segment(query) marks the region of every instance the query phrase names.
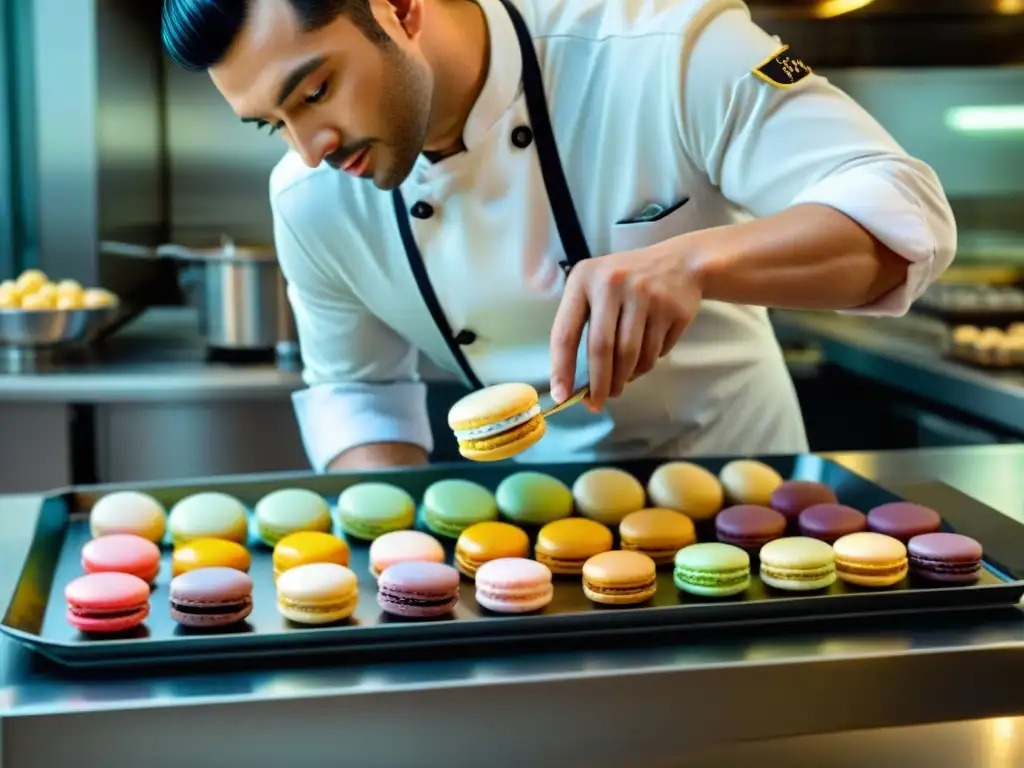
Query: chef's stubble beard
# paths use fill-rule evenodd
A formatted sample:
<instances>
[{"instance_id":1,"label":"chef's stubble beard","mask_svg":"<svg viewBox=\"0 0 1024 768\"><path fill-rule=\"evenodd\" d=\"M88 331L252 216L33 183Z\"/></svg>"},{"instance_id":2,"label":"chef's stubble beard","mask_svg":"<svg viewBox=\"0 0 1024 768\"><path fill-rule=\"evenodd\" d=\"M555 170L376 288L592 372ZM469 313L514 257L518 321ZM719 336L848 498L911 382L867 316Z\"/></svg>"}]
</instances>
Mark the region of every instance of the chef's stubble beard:
<instances>
[{"instance_id":1,"label":"chef's stubble beard","mask_svg":"<svg viewBox=\"0 0 1024 768\"><path fill-rule=\"evenodd\" d=\"M386 58L384 65L392 70L386 86L381 91L379 110L391 127L391 139L388 143L392 151L391 163L383 169L374 180L375 185L382 190L390 190L398 187L410 173L425 143L431 116L431 78L426 66L405 53L391 42L386 47Z\"/></svg>"}]
</instances>

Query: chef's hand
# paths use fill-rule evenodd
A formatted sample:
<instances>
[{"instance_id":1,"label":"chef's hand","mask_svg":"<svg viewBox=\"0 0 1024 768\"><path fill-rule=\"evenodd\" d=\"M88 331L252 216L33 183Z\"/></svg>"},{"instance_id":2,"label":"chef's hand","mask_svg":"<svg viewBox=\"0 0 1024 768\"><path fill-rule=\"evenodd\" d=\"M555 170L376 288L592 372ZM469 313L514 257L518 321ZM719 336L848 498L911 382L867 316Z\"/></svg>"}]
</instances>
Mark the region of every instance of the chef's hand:
<instances>
[{"instance_id":1,"label":"chef's hand","mask_svg":"<svg viewBox=\"0 0 1024 768\"><path fill-rule=\"evenodd\" d=\"M698 272L678 255L666 255L665 250L655 246L589 259L577 263L570 273L551 332L552 377L551 394L556 404L570 396L574 384L577 354L585 326L589 318L587 346L590 391L587 404L594 413L601 409L607 398L620 396L626 384L652 369L659 358L671 350L697 313L702 294Z\"/></svg>"}]
</instances>

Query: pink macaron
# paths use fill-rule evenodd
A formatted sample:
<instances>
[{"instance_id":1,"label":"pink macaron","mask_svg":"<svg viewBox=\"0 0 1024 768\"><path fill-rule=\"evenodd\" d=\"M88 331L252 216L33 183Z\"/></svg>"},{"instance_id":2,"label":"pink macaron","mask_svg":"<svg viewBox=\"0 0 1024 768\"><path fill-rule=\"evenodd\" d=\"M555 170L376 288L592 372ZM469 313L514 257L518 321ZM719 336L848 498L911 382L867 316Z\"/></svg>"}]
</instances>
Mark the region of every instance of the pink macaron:
<instances>
[{"instance_id":1,"label":"pink macaron","mask_svg":"<svg viewBox=\"0 0 1024 768\"><path fill-rule=\"evenodd\" d=\"M150 588L146 582L133 575L115 572L105 572L85 575L70 582L65 589L65 598L68 604L66 618L69 624L83 632L98 633L109 633L127 630L140 625L149 615Z\"/></svg>"},{"instance_id":2,"label":"pink macaron","mask_svg":"<svg viewBox=\"0 0 1024 768\"><path fill-rule=\"evenodd\" d=\"M81 553L82 568L88 573L118 572L133 575L148 583L154 582L160 570L160 548L149 540L133 534L111 534L90 540L84 546Z\"/></svg>"},{"instance_id":3,"label":"pink macaron","mask_svg":"<svg viewBox=\"0 0 1024 768\"><path fill-rule=\"evenodd\" d=\"M552 573L546 565L524 558L501 558L484 563L477 571L475 579L477 603L485 609L500 613L526 613L540 610L550 604L553 596Z\"/></svg>"},{"instance_id":4,"label":"pink macaron","mask_svg":"<svg viewBox=\"0 0 1024 768\"><path fill-rule=\"evenodd\" d=\"M411 618L431 618L443 616L451 612L458 602L460 587L460 574L455 568L446 564L410 561L396 564L384 570L378 580L378 605L387 613L397 616Z\"/></svg>"},{"instance_id":5,"label":"pink macaron","mask_svg":"<svg viewBox=\"0 0 1024 768\"><path fill-rule=\"evenodd\" d=\"M437 539L426 533L413 530L400 530L386 533L375 539L369 549L370 571L374 578L379 578L380 574L389 567L398 563L415 561L441 563L445 562L445 550Z\"/></svg>"}]
</instances>

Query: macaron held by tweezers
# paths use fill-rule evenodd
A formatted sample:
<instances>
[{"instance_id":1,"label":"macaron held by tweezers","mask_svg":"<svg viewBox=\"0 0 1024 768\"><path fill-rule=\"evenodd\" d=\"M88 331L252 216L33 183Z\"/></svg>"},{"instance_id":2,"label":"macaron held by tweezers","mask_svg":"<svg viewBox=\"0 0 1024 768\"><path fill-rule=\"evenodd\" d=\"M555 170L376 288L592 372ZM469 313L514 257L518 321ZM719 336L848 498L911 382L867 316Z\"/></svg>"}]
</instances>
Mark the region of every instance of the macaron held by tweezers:
<instances>
[{"instance_id":1,"label":"macaron held by tweezers","mask_svg":"<svg viewBox=\"0 0 1024 768\"><path fill-rule=\"evenodd\" d=\"M159 547L151 541L133 534L112 534L90 540L83 546L81 554L81 563L85 573L119 572L133 575L148 583L154 582L159 572L161 553Z\"/></svg>"},{"instance_id":2,"label":"macaron held by tweezers","mask_svg":"<svg viewBox=\"0 0 1024 768\"><path fill-rule=\"evenodd\" d=\"M174 578L170 584L170 614L172 619L183 626L194 628L213 628L233 625L245 620L252 612L253 604L252 595L253 581L248 575L236 569L223 567L211 567L189 571Z\"/></svg>"},{"instance_id":3,"label":"macaron held by tweezers","mask_svg":"<svg viewBox=\"0 0 1024 768\"><path fill-rule=\"evenodd\" d=\"M836 582L835 552L829 544L812 538L795 536L777 539L764 545L759 552L761 580L769 586L786 591L810 591L827 588Z\"/></svg>"},{"instance_id":4,"label":"macaron held by tweezers","mask_svg":"<svg viewBox=\"0 0 1024 768\"><path fill-rule=\"evenodd\" d=\"M149 614L150 587L145 581L133 575L115 572L106 572L85 575L74 580L66 585L64 593L68 606L66 617L68 623L81 631L91 633L109 633L127 630L138 626L143 623Z\"/></svg>"},{"instance_id":5,"label":"macaron held by tweezers","mask_svg":"<svg viewBox=\"0 0 1024 768\"><path fill-rule=\"evenodd\" d=\"M207 538L221 538L241 544L245 544L248 538L248 520L245 508L239 500L227 494L219 492L200 492L183 498L172 507L169 518L169 526L174 546L179 547L196 539Z\"/></svg>"},{"instance_id":6,"label":"macaron held by tweezers","mask_svg":"<svg viewBox=\"0 0 1024 768\"><path fill-rule=\"evenodd\" d=\"M254 507L258 536L265 544L271 547L287 535L302 531L311 531L329 533L333 527L329 506L325 499L318 494L308 490L299 488L282 488L265 495Z\"/></svg>"},{"instance_id":7,"label":"macaron held by tweezers","mask_svg":"<svg viewBox=\"0 0 1024 768\"><path fill-rule=\"evenodd\" d=\"M679 590L695 595L706 597L730 597L746 591L750 585L750 557L747 552L733 545L715 542L692 544L678 551L674 560L673 581Z\"/></svg>"},{"instance_id":8,"label":"macaron held by tweezers","mask_svg":"<svg viewBox=\"0 0 1024 768\"><path fill-rule=\"evenodd\" d=\"M888 587L897 584L908 574L908 560L906 546L899 540L887 535L873 532L858 532L841 537L834 542L835 560L838 577L845 582L859 586L872 587Z\"/></svg>"},{"instance_id":9,"label":"macaron held by tweezers","mask_svg":"<svg viewBox=\"0 0 1024 768\"><path fill-rule=\"evenodd\" d=\"M369 549L370 573L375 578L379 578L380 573L397 563L413 561L444 563L446 555L445 550L438 540L424 532L412 530L403 530L386 533L374 540Z\"/></svg>"},{"instance_id":10,"label":"macaron held by tweezers","mask_svg":"<svg viewBox=\"0 0 1024 768\"><path fill-rule=\"evenodd\" d=\"M340 526L345 533L356 538L369 541L389 531L413 528L415 521L415 501L406 491L396 486L381 482L363 481L346 488L339 496L337 509Z\"/></svg>"},{"instance_id":11,"label":"macaron held by tweezers","mask_svg":"<svg viewBox=\"0 0 1024 768\"><path fill-rule=\"evenodd\" d=\"M406 562L393 565L382 573L378 582L378 604L386 613L407 618L434 618L450 613L458 603L460 584L460 578L457 570L445 564L425 562Z\"/></svg>"},{"instance_id":12,"label":"macaron held by tweezers","mask_svg":"<svg viewBox=\"0 0 1024 768\"><path fill-rule=\"evenodd\" d=\"M646 499L643 485L628 472L614 467L596 467L580 474L573 485L572 492L577 510L582 516L610 526L617 526L625 516L644 507Z\"/></svg>"},{"instance_id":13,"label":"macaron held by tweezers","mask_svg":"<svg viewBox=\"0 0 1024 768\"><path fill-rule=\"evenodd\" d=\"M482 607L493 612L514 614L535 612L549 605L553 597L552 575L550 569L538 562L524 558L503 558L485 563L477 570L475 581L477 603Z\"/></svg>"},{"instance_id":14,"label":"macaron held by tweezers","mask_svg":"<svg viewBox=\"0 0 1024 768\"><path fill-rule=\"evenodd\" d=\"M573 517L546 524L538 533L535 548L535 559L549 568L554 574L577 575L581 573L584 563L594 555L611 550L613 545L613 536L607 526L590 519Z\"/></svg>"},{"instance_id":15,"label":"macaron held by tweezers","mask_svg":"<svg viewBox=\"0 0 1024 768\"><path fill-rule=\"evenodd\" d=\"M194 540L174 550L172 557L172 576L177 576L188 571L212 567L226 567L248 573L252 559L248 550L242 544L224 539L207 538Z\"/></svg>"},{"instance_id":16,"label":"macaron held by tweezers","mask_svg":"<svg viewBox=\"0 0 1024 768\"><path fill-rule=\"evenodd\" d=\"M468 578L474 578L479 567L491 560L514 557L526 557L529 553L530 544L528 535L521 529L509 523L493 521L472 525L461 533L456 543L455 560L457 569Z\"/></svg>"},{"instance_id":17,"label":"macaron held by tweezers","mask_svg":"<svg viewBox=\"0 0 1024 768\"><path fill-rule=\"evenodd\" d=\"M152 497L147 494L135 491L118 491L103 496L95 502L90 512L90 528L93 538L113 534L134 534L159 545L166 532L167 514L163 506Z\"/></svg>"},{"instance_id":18,"label":"macaron held by tweezers","mask_svg":"<svg viewBox=\"0 0 1024 768\"><path fill-rule=\"evenodd\" d=\"M467 528L478 523L497 520L498 510L495 498L491 491L480 484L467 480L455 478L449 478L432 483L425 491L422 502L423 522L434 534L455 539Z\"/></svg>"},{"instance_id":19,"label":"macaron held by tweezers","mask_svg":"<svg viewBox=\"0 0 1024 768\"><path fill-rule=\"evenodd\" d=\"M280 614L292 622L309 625L322 625L341 621L350 617L358 607L358 581L356 575L349 568L333 563L312 563L292 568L281 574L276 583L277 595L277 608Z\"/></svg>"},{"instance_id":20,"label":"macaron held by tweezers","mask_svg":"<svg viewBox=\"0 0 1024 768\"><path fill-rule=\"evenodd\" d=\"M665 565L673 563L675 555L680 549L696 542L696 535L694 523L689 517L677 511L658 508L650 508L631 513L624 518L619 525L619 533L622 549L637 551L647 555L659 565Z\"/></svg>"},{"instance_id":21,"label":"macaron held by tweezers","mask_svg":"<svg viewBox=\"0 0 1024 768\"><path fill-rule=\"evenodd\" d=\"M585 595L593 602L608 605L631 605L646 602L654 596L657 588L656 577L656 565L650 557L639 552L622 550L614 550L595 555L587 560L582 569L582 582Z\"/></svg>"},{"instance_id":22,"label":"macaron held by tweezers","mask_svg":"<svg viewBox=\"0 0 1024 768\"><path fill-rule=\"evenodd\" d=\"M546 473L528 470L514 473L503 479L497 487L495 494L499 513L513 522L525 525L543 525L572 515L574 501L570 488L560 480Z\"/></svg>"},{"instance_id":23,"label":"macaron held by tweezers","mask_svg":"<svg viewBox=\"0 0 1024 768\"><path fill-rule=\"evenodd\" d=\"M515 455L538 442L545 434L546 426L538 400L536 388L524 383L503 383L472 392L454 404L448 413L448 423L458 442L461 455L475 461L498 461Z\"/></svg>"},{"instance_id":24,"label":"macaron held by tweezers","mask_svg":"<svg viewBox=\"0 0 1024 768\"><path fill-rule=\"evenodd\" d=\"M973 538L960 534L941 532L920 535L911 539L907 545L910 569L914 575L936 583L959 584L970 584L979 580L981 574L983 553L982 545Z\"/></svg>"},{"instance_id":25,"label":"macaron held by tweezers","mask_svg":"<svg viewBox=\"0 0 1024 768\"><path fill-rule=\"evenodd\" d=\"M301 531L282 538L274 548L272 557L274 576L275 580L286 571L299 566L315 563L332 563L348 567L350 559L350 548L344 540L331 534L317 531Z\"/></svg>"}]
</instances>

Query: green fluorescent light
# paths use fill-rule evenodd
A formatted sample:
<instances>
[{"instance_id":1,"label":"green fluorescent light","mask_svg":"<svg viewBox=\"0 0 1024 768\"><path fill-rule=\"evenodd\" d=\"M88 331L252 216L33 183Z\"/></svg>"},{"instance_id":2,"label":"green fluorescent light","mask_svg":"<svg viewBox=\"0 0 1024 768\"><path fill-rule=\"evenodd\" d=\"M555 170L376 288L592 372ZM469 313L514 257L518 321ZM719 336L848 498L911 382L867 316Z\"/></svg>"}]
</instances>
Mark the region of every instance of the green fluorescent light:
<instances>
[{"instance_id":1,"label":"green fluorescent light","mask_svg":"<svg viewBox=\"0 0 1024 768\"><path fill-rule=\"evenodd\" d=\"M993 106L970 106L956 107L947 111L945 117L946 125L954 131L966 133L1011 132L1024 131L1024 105L995 105Z\"/></svg>"}]
</instances>

